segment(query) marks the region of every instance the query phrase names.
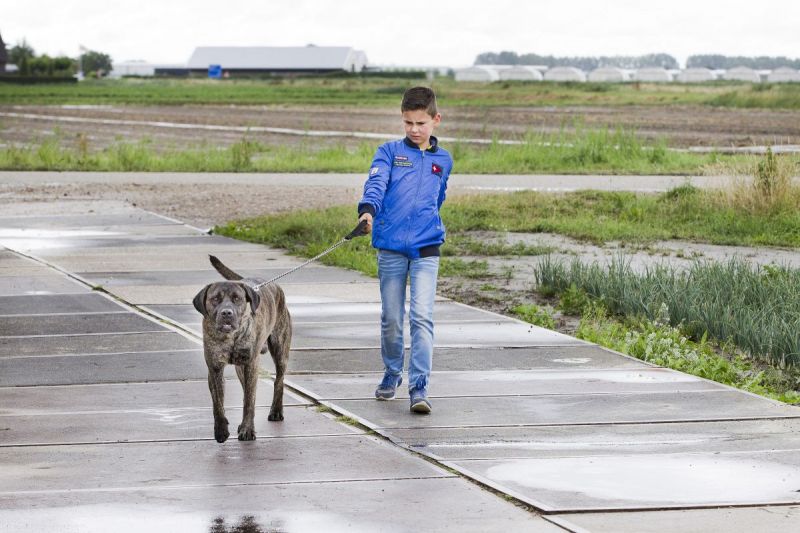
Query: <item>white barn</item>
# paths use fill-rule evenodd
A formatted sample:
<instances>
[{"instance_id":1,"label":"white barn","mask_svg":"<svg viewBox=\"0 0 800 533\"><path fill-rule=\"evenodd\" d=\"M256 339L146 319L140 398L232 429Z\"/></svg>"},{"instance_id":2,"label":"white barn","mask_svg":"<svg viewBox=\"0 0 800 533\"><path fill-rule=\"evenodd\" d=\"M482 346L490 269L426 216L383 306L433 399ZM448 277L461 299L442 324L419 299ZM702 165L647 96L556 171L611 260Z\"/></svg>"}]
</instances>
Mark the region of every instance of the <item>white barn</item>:
<instances>
[{"instance_id":1,"label":"white barn","mask_svg":"<svg viewBox=\"0 0 800 533\"><path fill-rule=\"evenodd\" d=\"M670 82L674 80L670 72L663 68L659 67L648 67L646 68L641 68L636 70L633 75L633 80L643 82Z\"/></svg>"},{"instance_id":2,"label":"white barn","mask_svg":"<svg viewBox=\"0 0 800 533\"><path fill-rule=\"evenodd\" d=\"M534 81L542 81L544 78L541 71L541 67L521 65L517 65L512 67L498 71L500 80Z\"/></svg>"},{"instance_id":3,"label":"white barn","mask_svg":"<svg viewBox=\"0 0 800 533\"><path fill-rule=\"evenodd\" d=\"M761 78L758 72L753 69L746 67L736 67L725 71L722 75L722 80L741 81L755 83L760 83Z\"/></svg>"},{"instance_id":4,"label":"white barn","mask_svg":"<svg viewBox=\"0 0 800 533\"><path fill-rule=\"evenodd\" d=\"M776 83L787 82L800 82L800 71L787 67L781 67L770 72L767 77L767 81Z\"/></svg>"},{"instance_id":5,"label":"white barn","mask_svg":"<svg viewBox=\"0 0 800 533\"><path fill-rule=\"evenodd\" d=\"M544 79L547 81L566 82L586 82L586 74L581 70L574 67L554 67L554 68L547 70L544 75Z\"/></svg>"},{"instance_id":6,"label":"white barn","mask_svg":"<svg viewBox=\"0 0 800 533\"><path fill-rule=\"evenodd\" d=\"M629 81L631 77L629 73L623 69L614 67L600 67L588 73L588 81L593 82L604 82L619 83Z\"/></svg>"},{"instance_id":7,"label":"white barn","mask_svg":"<svg viewBox=\"0 0 800 533\"><path fill-rule=\"evenodd\" d=\"M207 72L210 65L220 65L223 71L246 73L304 73L361 72L367 65L367 58L364 52L348 47L330 47L309 45L302 47L197 47L188 61L188 69L193 72Z\"/></svg>"},{"instance_id":8,"label":"white barn","mask_svg":"<svg viewBox=\"0 0 800 533\"><path fill-rule=\"evenodd\" d=\"M460 82L488 82L499 81L500 77L499 72L500 69L490 66L478 65L455 70L455 81Z\"/></svg>"},{"instance_id":9,"label":"white barn","mask_svg":"<svg viewBox=\"0 0 800 533\"><path fill-rule=\"evenodd\" d=\"M714 74L710 69L704 68L689 68L678 72L677 81L683 83L701 83L715 80L716 78Z\"/></svg>"}]
</instances>

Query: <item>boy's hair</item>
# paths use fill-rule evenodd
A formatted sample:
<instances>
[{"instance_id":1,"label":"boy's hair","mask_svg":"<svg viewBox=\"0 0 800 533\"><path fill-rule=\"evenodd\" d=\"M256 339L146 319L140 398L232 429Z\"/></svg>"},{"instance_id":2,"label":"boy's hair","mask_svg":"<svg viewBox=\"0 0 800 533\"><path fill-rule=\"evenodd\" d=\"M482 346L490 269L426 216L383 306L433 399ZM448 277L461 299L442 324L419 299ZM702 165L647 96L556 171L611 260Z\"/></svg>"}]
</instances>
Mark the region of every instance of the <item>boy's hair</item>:
<instances>
[{"instance_id":1,"label":"boy's hair","mask_svg":"<svg viewBox=\"0 0 800 533\"><path fill-rule=\"evenodd\" d=\"M431 117L435 117L438 112L437 107L436 97L433 90L427 87L412 87L405 91L401 105L401 112L419 110L425 110Z\"/></svg>"}]
</instances>

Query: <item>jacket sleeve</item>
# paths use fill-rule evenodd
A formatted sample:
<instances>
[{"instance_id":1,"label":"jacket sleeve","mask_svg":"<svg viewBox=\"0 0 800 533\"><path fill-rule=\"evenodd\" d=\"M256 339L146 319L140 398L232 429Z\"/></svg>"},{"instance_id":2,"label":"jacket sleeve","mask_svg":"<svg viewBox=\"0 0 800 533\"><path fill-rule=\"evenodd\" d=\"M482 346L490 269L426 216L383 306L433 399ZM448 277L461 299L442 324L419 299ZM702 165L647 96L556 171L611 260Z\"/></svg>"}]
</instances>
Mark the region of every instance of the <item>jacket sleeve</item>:
<instances>
[{"instance_id":1,"label":"jacket sleeve","mask_svg":"<svg viewBox=\"0 0 800 533\"><path fill-rule=\"evenodd\" d=\"M392 156L388 145L384 144L378 148L370 167L368 179L365 183L363 196L358 205L358 210L359 216L366 212L368 212L374 216L380 212L383 204L384 196L390 180L390 176L392 168Z\"/></svg>"},{"instance_id":2,"label":"jacket sleeve","mask_svg":"<svg viewBox=\"0 0 800 533\"><path fill-rule=\"evenodd\" d=\"M452 171L452 160L450 166L447 172L443 177L438 199L438 203L437 208L440 209L446 197L446 193L447 185L449 178L450 174Z\"/></svg>"}]
</instances>

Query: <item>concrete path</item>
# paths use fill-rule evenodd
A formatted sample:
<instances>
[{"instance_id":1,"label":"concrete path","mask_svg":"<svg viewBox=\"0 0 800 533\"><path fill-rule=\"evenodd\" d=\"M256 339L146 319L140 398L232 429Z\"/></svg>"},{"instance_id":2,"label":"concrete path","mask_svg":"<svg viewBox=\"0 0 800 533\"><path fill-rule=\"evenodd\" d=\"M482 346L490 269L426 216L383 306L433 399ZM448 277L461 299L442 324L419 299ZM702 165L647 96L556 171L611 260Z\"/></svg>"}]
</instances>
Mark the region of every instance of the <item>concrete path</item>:
<instances>
[{"instance_id":1,"label":"concrete path","mask_svg":"<svg viewBox=\"0 0 800 533\"><path fill-rule=\"evenodd\" d=\"M259 391L255 442L215 443L199 335L199 316L189 302L202 285L219 278L206 261L211 252L238 271L268 277L300 262L266 247L206 235L191 227L116 202L74 202L5 204L0 219L0 530L19 531L346 531L722 531L795 530L800 518L800 410L687 375L655 367L566 336L443 299L437 303L435 371L430 383L434 412L428 416L411 415L405 394L393 402L377 402L370 396L382 373L379 355L379 297L376 281L351 272L312 265L283 281L295 327L285 422L267 423L271 363L266 359ZM227 402L232 425L241 413L240 388L229 371Z\"/></svg>"}]
</instances>

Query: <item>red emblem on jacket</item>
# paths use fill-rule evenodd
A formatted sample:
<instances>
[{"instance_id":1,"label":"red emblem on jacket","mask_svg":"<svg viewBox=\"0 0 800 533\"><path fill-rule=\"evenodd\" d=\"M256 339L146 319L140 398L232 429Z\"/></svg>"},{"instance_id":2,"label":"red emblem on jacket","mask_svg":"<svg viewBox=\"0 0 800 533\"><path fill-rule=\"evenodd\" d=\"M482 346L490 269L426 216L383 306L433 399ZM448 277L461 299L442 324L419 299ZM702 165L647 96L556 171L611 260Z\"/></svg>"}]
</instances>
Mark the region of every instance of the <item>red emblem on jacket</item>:
<instances>
[{"instance_id":1,"label":"red emblem on jacket","mask_svg":"<svg viewBox=\"0 0 800 533\"><path fill-rule=\"evenodd\" d=\"M432 173L440 177L442 177L442 173L443 171L442 167L434 163L433 165L432 163Z\"/></svg>"}]
</instances>

